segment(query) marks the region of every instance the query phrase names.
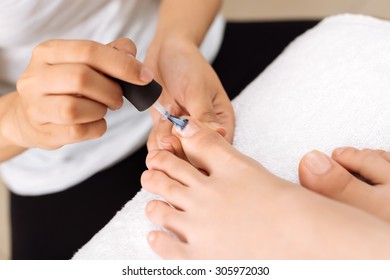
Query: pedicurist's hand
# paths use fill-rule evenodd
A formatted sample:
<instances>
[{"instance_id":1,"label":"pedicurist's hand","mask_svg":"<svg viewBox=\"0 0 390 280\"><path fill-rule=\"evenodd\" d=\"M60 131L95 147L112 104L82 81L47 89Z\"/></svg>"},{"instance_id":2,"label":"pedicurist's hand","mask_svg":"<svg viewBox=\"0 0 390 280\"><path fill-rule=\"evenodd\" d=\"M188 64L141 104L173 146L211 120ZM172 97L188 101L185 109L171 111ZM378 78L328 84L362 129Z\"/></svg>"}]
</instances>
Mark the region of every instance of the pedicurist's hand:
<instances>
[{"instance_id":1,"label":"pedicurist's hand","mask_svg":"<svg viewBox=\"0 0 390 280\"><path fill-rule=\"evenodd\" d=\"M105 133L107 126L104 118L108 109L113 110L119 109L123 103L121 87L108 76L124 80L136 84L143 85L149 83L153 77L152 73L141 63L135 59L136 47L129 39L120 39L108 45L103 45L97 42L82 40L49 40L37 46L33 51L30 63L25 71L17 82L17 90L13 103L12 109L8 115L8 124L4 130L8 141L18 146L27 148L36 147L47 149L55 149L67 144L100 137Z\"/></svg>"},{"instance_id":2,"label":"pedicurist's hand","mask_svg":"<svg viewBox=\"0 0 390 280\"><path fill-rule=\"evenodd\" d=\"M216 129L221 128L224 132L224 137L230 142L232 142L234 130L234 113L228 97L218 77L210 65L204 58L195 44L189 42L172 39L167 39L159 47L153 46L149 49L147 58L145 64L152 69L157 76L158 81L163 85L164 90L159 100L163 106L172 105L171 114L179 116L188 115L197 119ZM161 116L156 110L152 109L152 116L154 120L154 126L148 141L148 150L161 149L166 149L176 153L182 150L179 142L176 137L171 134L172 124L168 121L160 121Z\"/></svg>"}]
</instances>

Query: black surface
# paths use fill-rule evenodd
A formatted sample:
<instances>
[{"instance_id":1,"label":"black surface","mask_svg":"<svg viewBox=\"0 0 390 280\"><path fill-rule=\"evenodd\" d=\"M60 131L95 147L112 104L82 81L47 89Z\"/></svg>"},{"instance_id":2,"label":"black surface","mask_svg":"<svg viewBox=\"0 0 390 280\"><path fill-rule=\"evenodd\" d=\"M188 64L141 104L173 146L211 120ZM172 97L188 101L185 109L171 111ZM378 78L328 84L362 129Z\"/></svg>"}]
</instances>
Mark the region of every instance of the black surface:
<instances>
[{"instance_id":1,"label":"black surface","mask_svg":"<svg viewBox=\"0 0 390 280\"><path fill-rule=\"evenodd\" d=\"M11 193L12 256L13 259L70 259L74 253L93 237L140 189L140 177L143 171L146 170L145 161L147 150L145 145L143 148L114 166L100 172L81 183L67 190L53 194L40 196L20 196Z\"/></svg>"}]
</instances>

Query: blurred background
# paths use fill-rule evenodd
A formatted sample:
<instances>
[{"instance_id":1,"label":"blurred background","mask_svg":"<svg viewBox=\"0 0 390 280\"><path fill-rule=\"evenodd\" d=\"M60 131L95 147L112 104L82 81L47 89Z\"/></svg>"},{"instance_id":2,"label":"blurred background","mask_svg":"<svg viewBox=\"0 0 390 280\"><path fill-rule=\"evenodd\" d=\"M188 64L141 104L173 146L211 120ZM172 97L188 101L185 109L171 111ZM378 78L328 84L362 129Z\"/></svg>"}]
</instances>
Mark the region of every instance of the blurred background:
<instances>
[{"instance_id":1,"label":"blurred background","mask_svg":"<svg viewBox=\"0 0 390 280\"><path fill-rule=\"evenodd\" d=\"M309 19L319 19L331 15L343 13L358 13L370 15L382 18L390 19L390 0L224 0L224 4L223 11L228 20L240 21L257 20L266 20L270 21L274 20Z\"/></svg>"},{"instance_id":2,"label":"blurred background","mask_svg":"<svg viewBox=\"0 0 390 280\"><path fill-rule=\"evenodd\" d=\"M357 13L370 15L386 19L390 19L390 0L294 0L224 0L223 8L223 12L228 21L240 22L261 21L268 21L317 20L321 19L326 16L343 13ZM10 245L8 199L8 192L4 187L0 179L0 259L10 259Z\"/></svg>"}]
</instances>

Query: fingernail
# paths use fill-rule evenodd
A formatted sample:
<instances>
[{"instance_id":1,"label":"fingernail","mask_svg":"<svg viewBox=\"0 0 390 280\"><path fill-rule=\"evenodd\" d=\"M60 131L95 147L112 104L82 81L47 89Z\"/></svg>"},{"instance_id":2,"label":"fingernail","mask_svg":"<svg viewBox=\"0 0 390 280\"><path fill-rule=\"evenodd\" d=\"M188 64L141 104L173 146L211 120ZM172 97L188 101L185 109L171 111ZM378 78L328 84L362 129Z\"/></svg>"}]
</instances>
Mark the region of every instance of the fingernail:
<instances>
[{"instance_id":1,"label":"fingernail","mask_svg":"<svg viewBox=\"0 0 390 280\"><path fill-rule=\"evenodd\" d=\"M200 128L192 121L189 121L184 128L185 129L180 130L180 129L176 127L175 126L176 130L181 137L186 138L193 136L194 134L198 132Z\"/></svg>"},{"instance_id":2,"label":"fingernail","mask_svg":"<svg viewBox=\"0 0 390 280\"><path fill-rule=\"evenodd\" d=\"M342 148L338 148L333 151L333 155L338 156L342 154L347 148L345 147L340 147Z\"/></svg>"},{"instance_id":3,"label":"fingernail","mask_svg":"<svg viewBox=\"0 0 390 280\"><path fill-rule=\"evenodd\" d=\"M153 80L154 76L153 72L148 68L144 66L141 68L140 75L141 76L139 76L142 81L147 82L151 82Z\"/></svg>"},{"instance_id":4,"label":"fingernail","mask_svg":"<svg viewBox=\"0 0 390 280\"><path fill-rule=\"evenodd\" d=\"M158 154L160 150L159 149L155 149L155 150L150 151L147 156L147 159L151 159L152 158Z\"/></svg>"},{"instance_id":5,"label":"fingernail","mask_svg":"<svg viewBox=\"0 0 390 280\"><path fill-rule=\"evenodd\" d=\"M151 211L155 208L156 203L155 201L151 201L146 205L145 210L147 213Z\"/></svg>"},{"instance_id":6,"label":"fingernail","mask_svg":"<svg viewBox=\"0 0 390 280\"><path fill-rule=\"evenodd\" d=\"M316 175L321 175L327 172L331 167L331 163L329 159L323 154L317 151L313 151L306 155L305 159L306 165L310 172Z\"/></svg>"}]
</instances>

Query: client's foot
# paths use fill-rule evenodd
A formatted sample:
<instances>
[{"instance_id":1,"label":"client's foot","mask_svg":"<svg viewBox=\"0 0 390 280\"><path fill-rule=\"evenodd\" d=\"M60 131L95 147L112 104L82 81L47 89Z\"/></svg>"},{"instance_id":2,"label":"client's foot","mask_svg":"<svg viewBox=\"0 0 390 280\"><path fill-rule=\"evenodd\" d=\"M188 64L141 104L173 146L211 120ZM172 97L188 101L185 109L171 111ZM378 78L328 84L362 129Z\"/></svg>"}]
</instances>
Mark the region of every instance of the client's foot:
<instances>
[{"instance_id":1,"label":"client's foot","mask_svg":"<svg viewBox=\"0 0 390 280\"><path fill-rule=\"evenodd\" d=\"M380 150L359 150L352 148L339 148L334 151L331 158L317 151L314 151L306 155L301 161L299 169L299 175L301 184L305 187L332 198L360 208L390 222L390 154ZM352 175L351 172L363 178L362 180Z\"/></svg>"},{"instance_id":2,"label":"client's foot","mask_svg":"<svg viewBox=\"0 0 390 280\"><path fill-rule=\"evenodd\" d=\"M390 229L387 224L357 209L326 198L272 175L257 162L238 152L219 135L191 118L187 126L178 138L190 163L179 158L167 151L159 150L151 151L147 159L148 170L143 174L141 181L144 188L153 193L161 195L168 203L154 200L148 203L145 210L148 217L151 221L175 234L176 238L164 231L152 231L148 236L148 241L153 250L163 258L176 259L223 259L294 258L376 258L389 257L390 248L389 241Z\"/></svg>"}]
</instances>

